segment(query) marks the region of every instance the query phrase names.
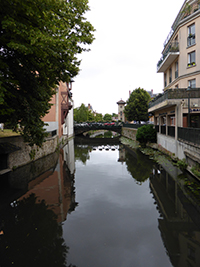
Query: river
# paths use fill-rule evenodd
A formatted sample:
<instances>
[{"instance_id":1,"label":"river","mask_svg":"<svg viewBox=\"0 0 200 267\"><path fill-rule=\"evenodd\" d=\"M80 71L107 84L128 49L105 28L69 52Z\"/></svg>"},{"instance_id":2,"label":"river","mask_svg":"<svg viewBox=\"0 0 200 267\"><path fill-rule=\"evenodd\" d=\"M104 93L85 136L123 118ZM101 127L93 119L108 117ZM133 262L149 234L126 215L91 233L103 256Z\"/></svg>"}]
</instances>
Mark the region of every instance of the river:
<instances>
[{"instance_id":1,"label":"river","mask_svg":"<svg viewBox=\"0 0 200 267\"><path fill-rule=\"evenodd\" d=\"M38 267L50 266L55 267L65 266L70 267L161 267L200 267L200 220L199 197L185 185L190 178L187 174L183 174L170 162L163 160L161 164L157 164L139 151L128 148L114 140L109 144L105 143L76 141L72 139L61 151L34 163L19 169L9 175L1 177L0 202L0 267L14 266L21 267L33 266Z\"/></svg>"}]
</instances>

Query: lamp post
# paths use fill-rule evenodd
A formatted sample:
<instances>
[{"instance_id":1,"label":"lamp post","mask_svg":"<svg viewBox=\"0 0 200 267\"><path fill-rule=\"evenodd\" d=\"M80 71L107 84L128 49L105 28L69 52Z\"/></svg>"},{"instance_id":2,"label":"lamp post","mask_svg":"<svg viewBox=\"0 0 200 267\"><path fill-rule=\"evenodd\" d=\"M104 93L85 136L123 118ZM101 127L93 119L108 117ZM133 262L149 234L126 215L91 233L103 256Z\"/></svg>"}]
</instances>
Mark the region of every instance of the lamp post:
<instances>
[{"instance_id":1,"label":"lamp post","mask_svg":"<svg viewBox=\"0 0 200 267\"><path fill-rule=\"evenodd\" d=\"M190 91L191 89L189 85L187 89L188 93L188 127L190 127Z\"/></svg>"}]
</instances>

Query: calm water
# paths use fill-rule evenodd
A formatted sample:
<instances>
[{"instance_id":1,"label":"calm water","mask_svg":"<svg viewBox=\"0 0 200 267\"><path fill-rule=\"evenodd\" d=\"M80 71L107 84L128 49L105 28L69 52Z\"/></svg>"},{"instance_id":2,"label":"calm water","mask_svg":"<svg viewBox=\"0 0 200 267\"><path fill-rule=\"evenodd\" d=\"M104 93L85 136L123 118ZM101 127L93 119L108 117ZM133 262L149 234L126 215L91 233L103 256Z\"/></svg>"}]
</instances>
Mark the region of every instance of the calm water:
<instances>
[{"instance_id":1,"label":"calm water","mask_svg":"<svg viewBox=\"0 0 200 267\"><path fill-rule=\"evenodd\" d=\"M132 151L116 144L110 147L78 144L74 147L73 139L61 152L30 166L20 170L14 175L7 177L2 177L2 186L0 192L0 249L1 253L0 262L0 267L15 266L33 266L42 267L46 266L107 267L171 267L200 267L200 214L198 210L198 201L185 189L183 179L179 176L180 172L170 163L163 161L162 166L158 166L138 151Z\"/></svg>"}]
</instances>

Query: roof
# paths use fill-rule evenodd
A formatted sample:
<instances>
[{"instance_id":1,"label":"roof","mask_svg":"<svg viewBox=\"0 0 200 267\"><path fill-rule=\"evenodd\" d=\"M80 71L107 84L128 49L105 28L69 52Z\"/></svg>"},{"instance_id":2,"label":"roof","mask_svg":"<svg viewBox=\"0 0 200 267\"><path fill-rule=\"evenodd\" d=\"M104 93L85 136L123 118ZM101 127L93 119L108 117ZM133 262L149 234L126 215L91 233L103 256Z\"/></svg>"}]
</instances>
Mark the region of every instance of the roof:
<instances>
[{"instance_id":1,"label":"roof","mask_svg":"<svg viewBox=\"0 0 200 267\"><path fill-rule=\"evenodd\" d=\"M126 102L121 99L121 100L116 103L118 104L126 104Z\"/></svg>"}]
</instances>

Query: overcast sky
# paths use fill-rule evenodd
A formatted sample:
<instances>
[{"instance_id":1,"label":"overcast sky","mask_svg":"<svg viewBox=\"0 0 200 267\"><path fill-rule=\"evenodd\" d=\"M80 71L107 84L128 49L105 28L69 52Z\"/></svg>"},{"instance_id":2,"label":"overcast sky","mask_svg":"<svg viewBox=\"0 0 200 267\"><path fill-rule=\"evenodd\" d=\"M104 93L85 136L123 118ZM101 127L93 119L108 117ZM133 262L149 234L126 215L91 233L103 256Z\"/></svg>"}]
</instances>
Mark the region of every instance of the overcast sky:
<instances>
[{"instance_id":1,"label":"overcast sky","mask_svg":"<svg viewBox=\"0 0 200 267\"><path fill-rule=\"evenodd\" d=\"M160 0L142 0L137 1L131 0L89 0L90 11L86 14L88 19L92 24L96 30L94 34L95 39L92 45L90 45L91 52L84 52L81 56L82 62L80 66L81 70L78 76L74 78L73 89L73 99L76 107L79 107L83 102L86 106L89 102L95 111L103 114L108 113L112 114L118 112L116 103L122 98L125 102L129 96L129 92L139 87L143 88L149 92L152 88L154 93L160 93L163 89L163 74L157 73L157 63L161 57L161 53L163 48L163 44L169 33L172 25L184 1L185 0L170 0L166 1Z\"/></svg>"}]
</instances>

